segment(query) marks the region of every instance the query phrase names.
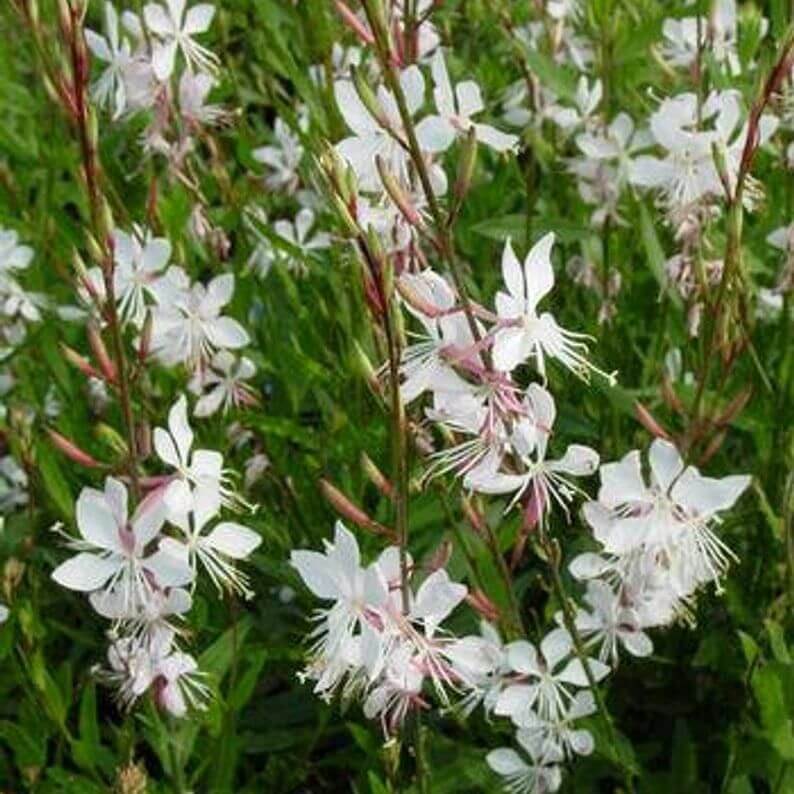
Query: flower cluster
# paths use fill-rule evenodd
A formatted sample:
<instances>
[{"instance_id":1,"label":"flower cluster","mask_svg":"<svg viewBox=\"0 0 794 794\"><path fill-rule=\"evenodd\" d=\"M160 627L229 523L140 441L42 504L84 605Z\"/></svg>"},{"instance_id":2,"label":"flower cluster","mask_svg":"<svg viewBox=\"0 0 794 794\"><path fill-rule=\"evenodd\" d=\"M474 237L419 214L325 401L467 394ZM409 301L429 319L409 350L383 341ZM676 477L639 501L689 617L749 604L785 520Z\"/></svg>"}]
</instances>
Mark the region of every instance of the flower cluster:
<instances>
[{"instance_id":1,"label":"flower cluster","mask_svg":"<svg viewBox=\"0 0 794 794\"><path fill-rule=\"evenodd\" d=\"M147 491L130 516L128 485L117 477L107 477L102 490L85 487L76 504L77 539L60 530L76 554L57 566L51 577L63 587L89 594L89 601L97 613L111 621L108 667L99 675L116 687L120 702L127 708L148 690L152 692L157 703L175 716L183 716L189 705L201 706L209 692L192 656L179 649L180 624L192 607L192 596L199 574L206 575L220 591L235 591L249 598L252 594L245 575L235 563L248 557L261 542L261 536L237 522L219 519L223 507L235 507L240 501L230 489L220 452L193 448L194 436L187 419L187 400L182 396L169 411L168 428L155 428L153 444L166 472L137 483Z\"/></svg>"}]
</instances>

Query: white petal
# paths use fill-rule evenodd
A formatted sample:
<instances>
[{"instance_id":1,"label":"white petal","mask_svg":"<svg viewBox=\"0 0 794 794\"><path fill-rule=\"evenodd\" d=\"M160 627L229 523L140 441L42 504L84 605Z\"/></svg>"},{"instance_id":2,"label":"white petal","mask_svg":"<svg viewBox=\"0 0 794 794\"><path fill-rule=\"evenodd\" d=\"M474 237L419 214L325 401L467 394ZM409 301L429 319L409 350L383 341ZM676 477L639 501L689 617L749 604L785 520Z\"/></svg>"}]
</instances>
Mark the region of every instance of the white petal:
<instances>
[{"instance_id":1,"label":"white petal","mask_svg":"<svg viewBox=\"0 0 794 794\"><path fill-rule=\"evenodd\" d=\"M304 550L294 550L290 556L290 564L297 570L307 587L319 598L327 600L336 600L341 596L335 572L327 556L317 552Z\"/></svg>"},{"instance_id":2,"label":"white petal","mask_svg":"<svg viewBox=\"0 0 794 794\"><path fill-rule=\"evenodd\" d=\"M169 79L174 69L177 47L177 43L175 39L171 39L163 44L155 44L153 48L152 65L154 73L158 80L163 82Z\"/></svg>"},{"instance_id":3,"label":"white petal","mask_svg":"<svg viewBox=\"0 0 794 794\"><path fill-rule=\"evenodd\" d=\"M666 492L672 483L676 479L683 469L683 462L679 453L673 444L662 439L655 439L649 450L649 462L655 483L662 491Z\"/></svg>"},{"instance_id":4,"label":"white petal","mask_svg":"<svg viewBox=\"0 0 794 794\"><path fill-rule=\"evenodd\" d=\"M520 140L517 136L503 132L489 125L477 123L474 126L477 140L498 152L514 151L517 147Z\"/></svg>"},{"instance_id":5,"label":"white petal","mask_svg":"<svg viewBox=\"0 0 794 794\"><path fill-rule=\"evenodd\" d=\"M448 120L439 116L427 116L419 122L416 128L417 139L422 150L433 153L445 151L452 143L456 136L455 130Z\"/></svg>"},{"instance_id":6,"label":"white petal","mask_svg":"<svg viewBox=\"0 0 794 794\"><path fill-rule=\"evenodd\" d=\"M488 753L486 757L486 761L493 771L505 777L509 776L512 777L529 771L530 767L524 762L517 752L509 748L498 748Z\"/></svg>"},{"instance_id":7,"label":"white petal","mask_svg":"<svg viewBox=\"0 0 794 794\"><path fill-rule=\"evenodd\" d=\"M520 263L515 254L509 237L504 246L501 263L502 277L510 295L522 303L526 296L524 276Z\"/></svg>"},{"instance_id":8,"label":"white petal","mask_svg":"<svg viewBox=\"0 0 794 794\"><path fill-rule=\"evenodd\" d=\"M424 78L420 70L415 64L402 71L400 75L400 83L404 93L409 113L413 115L420 109L424 102L425 86Z\"/></svg>"},{"instance_id":9,"label":"white petal","mask_svg":"<svg viewBox=\"0 0 794 794\"><path fill-rule=\"evenodd\" d=\"M260 544L262 540L260 535L248 528L234 522L221 522L204 539L205 543L225 555L235 559L243 559L249 556Z\"/></svg>"},{"instance_id":10,"label":"white petal","mask_svg":"<svg viewBox=\"0 0 794 794\"><path fill-rule=\"evenodd\" d=\"M521 640L510 643L506 648L508 664L514 671L525 674L537 674L538 670L538 665L537 652L533 644L524 640Z\"/></svg>"},{"instance_id":11,"label":"white petal","mask_svg":"<svg viewBox=\"0 0 794 794\"><path fill-rule=\"evenodd\" d=\"M52 578L58 583L66 588L82 592L89 592L98 589L104 585L123 563L119 557L115 557L108 559L86 552L81 552L62 563L52 572Z\"/></svg>"},{"instance_id":12,"label":"white petal","mask_svg":"<svg viewBox=\"0 0 794 794\"><path fill-rule=\"evenodd\" d=\"M534 312L538 303L553 288L555 281L550 255L555 239L554 232L549 232L535 244L529 252L524 263L524 269L527 292L527 301L530 311Z\"/></svg>"},{"instance_id":13,"label":"white petal","mask_svg":"<svg viewBox=\"0 0 794 794\"><path fill-rule=\"evenodd\" d=\"M169 412L168 421L169 430L177 448L179 459L183 465L187 463L194 436L189 423L187 409L187 398L182 394Z\"/></svg>"},{"instance_id":14,"label":"white petal","mask_svg":"<svg viewBox=\"0 0 794 794\"><path fill-rule=\"evenodd\" d=\"M722 478L712 478L703 476L693 467L688 467L677 481L672 489L671 498L677 503L685 507L691 513L703 516L709 516L731 507L749 485L752 477L745 475L735 475Z\"/></svg>"},{"instance_id":15,"label":"white petal","mask_svg":"<svg viewBox=\"0 0 794 794\"><path fill-rule=\"evenodd\" d=\"M246 346L250 341L250 336L243 326L231 317L219 317L207 324L206 330L208 338L214 346L231 349L236 349Z\"/></svg>"},{"instance_id":16,"label":"white petal","mask_svg":"<svg viewBox=\"0 0 794 794\"><path fill-rule=\"evenodd\" d=\"M76 506L76 518L79 531L85 539L100 548L113 551L121 551L121 544L119 533L119 525L110 506L102 493L90 488L84 488L79 497Z\"/></svg>"},{"instance_id":17,"label":"white petal","mask_svg":"<svg viewBox=\"0 0 794 794\"><path fill-rule=\"evenodd\" d=\"M599 501L604 505L611 508L641 500L648 494L642 475L640 453L636 449L625 455L620 461L604 464L600 468L601 485L598 497Z\"/></svg>"},{"instance_id":18,"label":"white petal","mask_svg":"<svg viewBox=\"0 0 794 794\"><path fill-rule=\"evenodd\" d=\"M214 5L203 3L189 9L186 15L184 25L182 29L184 34L191 35L203 33L208 29L212 21L215 11Z\"/></svg>"},{"instance_id":19,"label":"white petal","mask_svg":"<svg viewBox=\"0 0 794 794\"><path fill-rule=\"evenodd\" d=\"M189 563L188 551L185 545L170 538L164 538L160 542L158 551L146 558L141 564L155 576L157 582L160 587L180 587L192 581L194 577L194 573Z\"/></svg>"}]
</instances>

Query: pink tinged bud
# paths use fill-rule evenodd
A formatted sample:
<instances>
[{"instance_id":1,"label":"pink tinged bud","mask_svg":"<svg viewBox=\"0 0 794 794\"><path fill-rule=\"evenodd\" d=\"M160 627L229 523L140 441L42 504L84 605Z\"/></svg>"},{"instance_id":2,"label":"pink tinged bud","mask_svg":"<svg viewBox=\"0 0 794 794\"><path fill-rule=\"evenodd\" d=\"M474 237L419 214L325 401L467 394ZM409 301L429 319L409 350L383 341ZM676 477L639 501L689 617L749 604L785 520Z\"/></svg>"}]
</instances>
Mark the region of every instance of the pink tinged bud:
<instances>
[{"instance_id":1,"label":"pink tinged bud","mask_svg":"<svg viewBox=\"0 0 794 794\"><path fill-rule=\"evenodd\" d=\"M108 382L113 383L116 381L116 370L103 341L100 333L95 324L89 323L87 329L87 333L89 345L104 377Z\"/></svg>"},{"instance_id":2,"label":"pink tinged bud","mask_svg":"<svg viewBox=\"0 0 794 794\"><path fill-rule=\"evenodd\" d=\"M646 430L656 437L669 441L671 440L671 436L661 425L644 405L636 400L634 406L636 419L641 423Z\"/></svg>"},{"instance_id":3,"label":"pink tinged bud","mask_svg":"<svg viewBox=\"0 0 794 794\"><path fill-rule=\"evenodd\" d=\"M71 441L54 430L48 429L47 433L55 447L58 449L71 460L79 464L88 468L102 468L102 464Z\"/></svg>"},{"instance_id":4,"label":"pink tinged bud","mask_svg":"<svg viewBox=\"0 0 794 794\"><path fill-rule=\"evenodd\" d=\"M467 520L476 533L482 537L486 535L486 525L485 520L481 513L474 507L467 496L463 495L461 499L462 510Z\"/></svg>"},{"instance_id":5,"label":"pink tinged bud","mask_svg":"<svg viewBox=\"0 0 794 794\"><path fill-rule=\"evenodd\" d=\"M92 366L88 360L66 345L62 343L60 347L67 361L85 375L91 378L102 379L101 373Z\"/></svg>"},{"instance_id":6,"label":"pink tinged bud","mask_svg":"<svg viewBox=\"0 0 794 794\"><path fill-rule=\"evenodd\" d=\"M444 568L448 563L452 553L452 543L448 540L444 540L439 546L428 561L428 568L431 573Z\"/></svg>"},{"instance_id":7,"label":"pink tinged bud","mask_svg":"<svg viewBox=\"0 0 794 794\"><path fill-rule=\"evenodd\" d=\"M375 486L381 494L390 500L394 498L394 488L392 484L380 470L366 453L362 453L361 460L362 468L367 477Z\"/></svg>"},{"instance_id":8,"label":"pink tinged bud","mask_svg":"<svg viewBox=\"0 0 794 794\"><path fill-rule=\"evenodd\" d=\"M522 524L512 552L510 565L511 569L515 569L523 557L526 545L530 535L542 520L546 506L546 497L534 482L524 503L522 517Z\"/></svg>"},{"instance_id":9,"label":"pink tinged bud","mask_svg":"<svg viewBox=\"0 0 794 794\"><path fill-rule=\"evenodd\" d=\"M339 514L361 528L366 529L376 534L385 535L396 540L394 532L375 521L361 508L354 503L338 489L323 477L320 481L320 488L324 497Z\"/></svg>"},{"instance_id":10,"label":"pink tinged bud","mask_svg":"<svg viewBox=\"0 0 794 794\"><path fill-rule=\"evenodd\" d=\"M470 607L480 614L485 619L493 623L501 622L501 613L498 607L479 589L469 591L465 598Z\"/></svg>"},{"instance_id":11,"label":"pink tinged bud","mask_svg":"<svg viewBox=\"0 0 794 794\"><path fill-rule=\"evenodd\" d=\"M137 355L140 362L144 362L150 353L153 327L153 316L151 311L147 311L146 316L138 345Z\"/></svg>"},{"instance_id":12,"label":"pink tinged bud","mask_svg":"<svg viewBox=\"0 0 794 794\"><path fill-rule=\"evenodd\" d=\"M397 291L405 302L422 314L431 319L443 316L445 312L435 305L426 300L413 289L405 279L398 279L396 283Z\"/></svg>"},{"instance_id":13,"label":"pink tinged bud","mask_svg":"<svg viewBox=\"0 0 794 794\"><path fill-rule=\"evenodd\" d=\"M752 386L748 385L735 396L716 420L716 425L723 426L729 424L744 410L752 396L753 390Z\"/></svg>"},{"instance_id":14,"label":"pink tinged bud","mask_svg":"<svg viewBox=\"0 0 794 794\"><path fill-rule=\"evenodd\" d=\"M362 42L368 45L374 44L374 38L372 34L351 9L341 0L335 0L335 6L343 21L358 37Z\"/></svg>"},{"instance_id":15,"label":"pink tinged bud","mask_svg":"<svg viewBox=\"0 0 794 794\"><path fill-rule=\"evenodd\" d=\"M379 155L376 156L376 165L384 188L403 216L408 223L417 228L422 225L422 219L418 212L412 204L410 199L393 175L389 171L382 157Z\"/></svg>"}]
</instances>

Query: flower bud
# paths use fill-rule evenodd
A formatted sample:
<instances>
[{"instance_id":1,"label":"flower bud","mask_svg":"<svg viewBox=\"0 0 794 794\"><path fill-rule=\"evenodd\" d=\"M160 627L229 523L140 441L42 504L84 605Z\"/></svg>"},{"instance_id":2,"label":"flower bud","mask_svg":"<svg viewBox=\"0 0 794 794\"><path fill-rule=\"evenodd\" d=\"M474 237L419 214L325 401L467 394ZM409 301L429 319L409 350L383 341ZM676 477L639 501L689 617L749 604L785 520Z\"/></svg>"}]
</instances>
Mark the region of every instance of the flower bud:
<instances>
[{"instance_id":1,"label":"flower bud","mask_svg":"<svg viewBox=\"0 0 794 794\"><path fill-rule=\"evenodd\" d=\"M354 12L341 0L335 0L334 4L343 21L359 38L364 44L371 45L374 43L374 38L371 32L365 26Z\"/></svg>"},{"instance_id":2,"label":"flower bud","mask_svg":"<svg viewBox=\"0 0 794 794\"><path fill-rule=\"evenodd\" d=\"M140 362L144 362L150 353L153 328L153 315L151 310L147 310L138 345L137 355Z\"/></svg>"},{"instance_id":3,"label":"flower bud","mask_svg":"<svg viewBox=\"0 0 794 794\"><path fill-rule=\"evenodd\" d=\"M360 70L354 66L351 66L351 75L354 86L358 95L366 109L379 125L385 128L389 126L388 120L375 94L366 81Z\"/></svg>"},{"instance_id":4,"label":"flower bud","mask_svg":"<svg viewBox=\"0 0 794 794\"><path fill-rule=\"evenodd\" d=\"M635 417L651 434L658 438L670 441L671 439L669 434L653 416L647 408L639 401L635 401L634 405Z\"/></svg>"},{"instance_id":5,"label":"flower bud","mask_svg":"<svg viewBox=\"0 0 794 794\"><path fill-rule=\"evenodd\" d=\"M418 228L422 225L422 220L420 215L416 209L412 204L410 199L393 175L389 172L384 160L380 155L376 155L375 161L380 177L382 183L389 196L398 208L405 219L408 223Z\"/></svg>"},{"instance_id":6,"label":"flower bud","mask_svg":"<svg viewBox=\"0 0 794 794\"><path fill-rule=\"evenodd\" d=\"M476 533L481 537L485 537L487 529L484 516L478 511L472 503L467 495L461 494L461 504L462 510L467 520Z\"/></svg>"},{"instance_id":7,"label":"flower bud","mask_svg":"<svg viewBox=\"0 0 794 794\"><path fill-rule=\"evenodd\" d=\"M476 163L478 145L475 128L471 126L468 131L461 147L461 152L456 180L454 187L454 196L457 206L461 204L470 189Z\"/></svg>"},{"instance_id":8,"label":"flower bud","mask_svg":"<svg viewBox=\"0 0 794 794\"><path fill-rule=\"evenodd\" d=\"M102 467L101 463L64 436L51 429L47 429L47 433L54 446L58 449L71 460L79 464L88 468L97 468Z\"/></svg>"},{"instance_id":9,"label":"flower bud","mask_svg":"<svg viewBox=\"0 0 794 794\"><path fill-rule=\"evenodd\" d=\"M446 538L436 549L428 561L427 567L431 573L446 567L452 555L452 543Z\"/></svg>"},{"instance_id":10,"label":"flower bud","mask_svg":"<svg viewBox=\"0 0 794 794\"><path fill-rule=\"evenodd\" d=\"M382 389L376 371L367 355L357 341L353 341L354 367L358 372L364 378L375 395L382 397Z\"/></svg>"},{"instance_id":11,"label":"flower bud","mask_svg":"<svg viewBox=\"0 0 794 794\"><path fill-rule=\"evenodd\" d=\"M127 443L115 429L104 423L100 423L94 427L94 433L99 440L113 450L115 454L121 457L125 457L129 455L129 451Z\"/></svg>"},{"instance_id":12,"label":"flower bud","mask_svg":"<svg viewBox=\"0 0 794 794\"><path fill-rule=\"evenodd\" d=\"M470 591L465 598L468 604L486 620L492 623L498 623L501 619L501 613L498 607L484 594L482 590L476 589Z\"/></svg>"},{"instance_id":13,"label":"flower bud","mask_svg":"<svg viewBox=\"0 0 794 794\"><path fill-rule=\"evenodd\" d=\"M89 344L94 357L98 363L101 371L104 377L108 382L113 383L117 380L116 368L112 361L99 331L94 322L89 322L86 330Z\"/></svg>"},{"instance_id":14,"label":"flower bud","mask_svg":"<svg viewBox=\"0 0 794 794\"><path fill-rule=\"evenodd\" d=\"M362 451L361 458L361 462L362 468L366 476L375 486L381 494L389 499L394 499L394 488L392 484L380 470L366 453Z\"/></svg>"},{"instance_id":15,"label":"flower bud","mask_svg":"<svg viewBox=\"0 0 794 794\"><path fill-rule=\"evenodd\" d=\"M393 536L393 532L370 517L363 509L356 505L346 496L326 479L320 478L320 490L325 498L340 515L361 528L366 529L380 535Z\"/></svg>"},{"instance_id":16,"label":"flower bud","mask_svg":"<svg viewBox=\"0 0 794 794\"><path fill-rule=\"evenodd\" d=\"M81 372L88 377L102 379L101 373L94 368L89 361L74 350L61 342L60 347L62 352L67 361Z\"/></svg>"}]
</instances>

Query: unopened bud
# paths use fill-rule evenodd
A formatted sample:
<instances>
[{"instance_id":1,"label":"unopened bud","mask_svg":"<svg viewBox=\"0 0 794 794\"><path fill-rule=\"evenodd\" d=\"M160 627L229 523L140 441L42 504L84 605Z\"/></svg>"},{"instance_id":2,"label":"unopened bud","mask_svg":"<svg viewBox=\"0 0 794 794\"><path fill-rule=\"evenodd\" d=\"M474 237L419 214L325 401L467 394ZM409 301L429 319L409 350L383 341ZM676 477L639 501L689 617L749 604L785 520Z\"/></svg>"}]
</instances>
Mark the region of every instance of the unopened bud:
<instances>
[{"instance_id":1,"label":"unopened bud","mask_svg":"<svg viewBox=\"0 0 794 794\"><path fill-rule=\"evenodd\" d=\"M671 409L680 414L684 413L684 406L682 402L675 391L673 384L669 376L664 375L662 379L662 396L665 402Z\"/></svg>"},{"instance_id":2,"label":"unopened bud","mask_svg":"<svg viewBox=\"0 0 794 794\"><path fill-rule=\"evenodd\" d=\"M716 420L716 424L721 426L731 423L744 409L751 398L753 391L752 386L748 385L737 394L731 401L725 409Z\"/></svg>"},{"instance_id":3,"label":"unopened bud","mask_svg":"<svg viewBox=\"0 0 794 794\"><path fill-rule=\"evenodd\" d=\"M54 446L58 449L72 461L88 468L98 468L102 466L96 459L80 448L73 442L54 430L48 428L47 433Z\"/></svg>"},{"instance_id":4,"label":"unopened bud","mask_svg":"<svg viewBox=\"0 0 794 794\"><path fill-rule=\"evenodd\" d=\"M108 382L113 383L116 381L116 369L112 361L99 331L94 323L90 322L87 327L87 334L89 345L94 356L104 377Z\"/></svg>"},{"instance_id":5,"label":"unopened bud","mask_svg":"<svg viewBox=\"0 0 794 794\"><path fill-rule=\"evenodd\" d=\"M104 269L106 256L105 252L96 239L92 234L86 232L86 245L90 259L96 264L100 266Z\"/></svg>"},{"instance_id":6,"label":"unopened bud","mask_svg":"<svg viewBox=\"0 0 794 794\"><path fill-rule=\"evenodd\" d=\"M81 372L88 377L102 379L101 373L94 368L87 359L65 344L61 342L60 347L62 352L67 361Z\"/></svg>"},{"instance_id":7,"label":"unopened bud","mask_svg":"<svg viewBox=\"0 0 794 794\"><path fill-rule=\"evenodd\" d=\"M370 87L362 73L362 71L354 66L351 66L351 77L356 91L363 105L375 121L384 128L388 128L389 124L388 120L375 94Z\"/></svg>"},{"instance_id":8,"label":"unopened bud","mask_svg":"<svg viewBox=\"0 0 794 794\"><path fill-rule=\"evenodd\" d=\"M498 623L501 619L501 613L498 607L484 594L482 590L476 589L470 591L466 596L467 603L486 620L492 623Z\"/></svg>"},{"instance_id":9,"label":"unopened bud","mask_svg":"<svg viewBox=\"0 0 794 794\"><path fill-rule=\"evenodd\" d=\"M446 567L452 554L452 543L446 538L438 547L428 561L427 567L431 573Z\"/></svg>"},{"instance_id":10,"label":"unopened bud","mask_svg":"<svg viewBox=\"0 0 794 794\"><path fill-rule=\"evenodd\" d=\"M145 460L151 454L152 448L152 433L150 423L143 421L136 424L135 430L136 444L136 452L139 460Z\"/></svg>"},{"instance_id":11,"label":"unopened bud","mask_svg":"<svg viewBox=\"0 0 794 794\"><path fill-rule=\"evenodd\" d=\"M724 442L727 435L727 428L722 430L713 437L706 448L698 461L699 466L705 466L719 450Z\"/></svg>"},{"instance_id":12,"label":"unopened bud","mask_svg":"<svg viewBox=\"0 0 794 794\"><path fill-rule=\"evenodd\" d=\"M640 423L655 437L670 441L671 438L669 434L653 416L647 408L639 401L635 401L634 408L635 412L635 416Z\"/></svg>"},{"instance_id":13,"label":"unopened bud","mask_svg":"<svg viewBox=\"0 0 794 794\"><path fill-rule=\"evenodd\" d=\"M418 212L412 204L410 199L393 175L389 172L384 160L380 155L376 155L375 161L380 177L382 183L387 193L408 223L418 228L422 223L422 219Z\"/></svg>"},{"instance_id":14,"label":"unopened bud","mask_svg":"<svg viewBox=\"0 0 794 794\"><path fill-rule=\"evenodd\" d=\"M138 345L137 355L140 362L145 361L149 354L151 349L151 344L153 329L153 315L151 310L147 310Z\"/></svg>"},{"instance_id":15,"label":"unopened bud","mask_svg":"<svg viewBox=\"0 0 794 794\"><path fill-rule=\"evenodd\" d=\"M341 0L335 0L335 5L343 21L358 37L364 44L371 45L375 42L372 34L361 21L355 13Z\"/></svg>"},{"instance_id":16,"label":"unopened bud","mask_svg":"<svg viewBox=\"0 0 794 794\"><path fill-rule=\"evenodd\" d=\"M112 427L104 423L100 423L94 427L94 433L99 440L110 448L114 453L120 457L124 457L130 454L127 443L121 435Z\"/></svg>"},{"instance_id":17,"label":"unopened bud","mask_svg":"<svg viewBox=\"0 0 794 794\"><path fill-rule=\"evenodd\" d=\"M467 520L476 533L480 536L484 537L487 529L484 516L479 512L471 502L468 496L464 495L461 496L461 504L462 510Z\"/></svg>"},{"instance_id":18,"label":"unopened bud","mask_svg":"<svg viewBox=\"0 0 794 794\"><path fill-rule=\"evenodd\" d=\"M356 505L338 489L323 477L320 481L320 488L324 497L339 514L361 528L368 530L381 535L393 536L393 532L370 517L363 509Z\"/></svg>"},{"instance_id":19,"label":"unopened bud","mask_svg":"<svg viewBox=\"0 0 794 794\"><path fill-rule=\"evenodd\" d=\"M361 460L362 468L366 476L375 486L381 494L390 499L394 499L394 488L392 484L380 470L366 453L362 451Z\"/></svg>"},{"instance_id":20,"label":"unopened bud","mask_svg":"<svg viewBox=\"0 0 794 794\"><path fill-rule=\"evenodd\" d=\"M462 202L471 187L477 156L478 145L475 128L471 126L468 131L461 147L461 152L454 190L454 197L458 205Z\"/></svg>"},{"instance_id":21,"label":"unopened bud","mask_svg":"<svg viewBox=\"0 0 794 794\"><path fill-rule=\"evenodd\" d=\"M382 397L382 388L375 369L372 364L369 358L356 340L353 344L354 367L365 380L374 394L379 397Z\"/></svg>"}]
</instances>

